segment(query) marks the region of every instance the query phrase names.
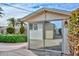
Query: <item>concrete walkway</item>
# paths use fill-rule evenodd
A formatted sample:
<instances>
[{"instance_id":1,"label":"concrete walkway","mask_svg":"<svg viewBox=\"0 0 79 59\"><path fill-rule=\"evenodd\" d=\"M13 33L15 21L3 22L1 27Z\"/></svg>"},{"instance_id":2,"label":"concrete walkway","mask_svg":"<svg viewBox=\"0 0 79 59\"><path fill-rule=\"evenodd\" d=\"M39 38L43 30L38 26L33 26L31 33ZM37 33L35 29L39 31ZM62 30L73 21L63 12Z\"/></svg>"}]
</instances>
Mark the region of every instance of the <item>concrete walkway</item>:
<instances>
[{"instance_id":1,"label":"concrete walkway","mask_svg":"<svg viewBox=\"0 0 79 59\"><path fill-rule=\"evenodd\" d=\"M28 50L28 44L26 43L0 43L0 56L60 56L62 54L55 52L48 52L35 50Z\"/></svg>"},{"instance_id":2,"label":"concrete walkway","mask_svg":"<svg viewBox=\"0 0 79 59\"><path fill-rule=\"evenodd\" d=\"M33 54L32 51L28 50L27 48L28 46L27 45L29 44L25 43L0 43L0 56L35 56L34 52Z\"/></svg>"},{"instance_id":3,"label":"concrete walkway","mask_svg":"<svg viewBox=\"0 0 79 59\"><path fill-rule=\"evenodd\" d=\"M21 48L27 46L27 43L0 43L0 51L9 51Z\"/></svg>"}]
</instances>

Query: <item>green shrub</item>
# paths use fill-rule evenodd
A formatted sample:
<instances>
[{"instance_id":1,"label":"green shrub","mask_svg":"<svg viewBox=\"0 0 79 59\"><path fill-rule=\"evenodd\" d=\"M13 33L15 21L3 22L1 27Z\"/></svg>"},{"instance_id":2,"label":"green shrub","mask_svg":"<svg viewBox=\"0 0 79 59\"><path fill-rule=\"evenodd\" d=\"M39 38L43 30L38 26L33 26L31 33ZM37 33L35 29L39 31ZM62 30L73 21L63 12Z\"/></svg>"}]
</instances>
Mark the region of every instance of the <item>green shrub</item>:
<instances>
[{"instance_id":1,"label":"green shrub","mask_svg":"<svg viewBox=\"0 0 79 59\"><path fill-rule=\"evenodd\" d=\"M72 10L71 14L68 24L68 37L69 49L71 55L74 56L79 56L79 9L77 9L73 11Z\"/></svg>"},{"instance_id":2,"label":"green shrub","mask_svg":"<svg viewBox=\"0 0 79 59\"><path fill-rule=\"evenodd\" d=\"M10 34L16 33L15 32L15 28L11 27L8 27L7 29L7 33Z\"/></svg>"},{"instance_id":3,"label":"green shrub","mask_svg":"<svg viewBox=\"0 0 79 59\"><path fill-rule=\"evenodd\" d=\"M27 42L27 37L24 35L15 35L12 34L8 35L0 35L0 42L11 43L16 43L23 42Z\"/></svg>"},{"instance_id":4,"label":"green shrub","mask_svg":"<svg viewBox=\"0 0 79 59\"><path fill-rule=\"evenodd\" d=\"M25 29L22 25L20 29L20 34L24 34L25 33Z\"/></svg>"}]
</instances>

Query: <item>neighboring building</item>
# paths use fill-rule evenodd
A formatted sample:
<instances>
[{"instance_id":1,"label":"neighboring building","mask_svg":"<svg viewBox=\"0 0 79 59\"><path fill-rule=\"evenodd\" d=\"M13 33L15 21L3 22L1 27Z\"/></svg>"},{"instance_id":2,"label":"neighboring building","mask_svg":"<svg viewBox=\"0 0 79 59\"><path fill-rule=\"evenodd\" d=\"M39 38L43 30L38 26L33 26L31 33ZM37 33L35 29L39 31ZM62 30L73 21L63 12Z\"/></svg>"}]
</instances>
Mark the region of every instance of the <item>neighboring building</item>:
<instances>
[{"instance_id":1,"label":"neighboring building","mask_svg":"<svg viewBox=\"0 0 79 59\"><path fill-rule=\"evenodd\" d=\"M19 33L20 25L16 25L15 28L15 33Z\"/></svg>"},{"instance_id":2,"label":"neighboring building","mask_svg":"<svg viewBox=\"0 0 79 59\"><path fill-rule=\"evenodd\" d=\"M6 26L0 26L0 34L6 34Z\"/></svg>"},{"instance_id":3,"label":"neighboring building","mask_svg":"<svg viewBox=\"0 0 79 59\"><path fill-rule=\"evenodd\" d=\"M7 34L7 28L10 26L0 26L0 34ZM18 32L19 34L20 24L16 25L15 23L15 31L16 35ZM24 23L25 30L27 30L27 28L25 24ZM26 31L24 32L26 33Z\"/></svg>"},{"instance_id":4,"label":"neighboring building","mask_svg":"<svg viewBox=\"0 0 79 59\"><path fill-rule=\"evenodd\" d=\"M19 33L20 31L20 25L21 24L15 26L15 33ZM25 33L26 35L27 28L25 24L24 23Z\"/></svg>"},{"instance_id":5,"label":"neighboring building","mask_svg":"<svg viewBox=\"0 0 79 59\"><path fill-rule=\"evenodd\" d=\"M45 32L45 39L54 39L55 33L54 34L55 26L55 25L49 22L46 22L45 25L45 30L44 28ZM43 25L43 24L42 23L42 25ZM43 28L42 27L42 29L43 29ZM42 33L43 33L43 32L42 31ZM43 38L42 37L42 39L43 39Z\"/></svg>"}]
</instances>

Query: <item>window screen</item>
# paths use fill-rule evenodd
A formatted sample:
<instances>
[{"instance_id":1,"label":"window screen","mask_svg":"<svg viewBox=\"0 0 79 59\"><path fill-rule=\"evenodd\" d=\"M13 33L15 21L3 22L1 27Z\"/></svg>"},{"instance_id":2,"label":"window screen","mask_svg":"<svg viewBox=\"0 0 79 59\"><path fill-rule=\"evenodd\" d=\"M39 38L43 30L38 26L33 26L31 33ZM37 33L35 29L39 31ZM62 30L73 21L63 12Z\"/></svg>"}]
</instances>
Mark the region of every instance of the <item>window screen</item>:
<instances>
[{"instance_id":1,"label":"window screen","mask_svg":"<svg viewBox=\"0 0 79 59\"><path fill-rule=\"evenodd\" d=\"M29 26L30 30L33 30L33 24L29 24Z\"/></svg>"},{"instance_id":2,"label":"window screen","mask_svg":"<svg viewBox=\"0 0 79 59\"><path fill-rule=\"evenodd\" d=\"M38 28L37 24L34 24L34 30L38 30Z\"/></svg>"}]
</instances>

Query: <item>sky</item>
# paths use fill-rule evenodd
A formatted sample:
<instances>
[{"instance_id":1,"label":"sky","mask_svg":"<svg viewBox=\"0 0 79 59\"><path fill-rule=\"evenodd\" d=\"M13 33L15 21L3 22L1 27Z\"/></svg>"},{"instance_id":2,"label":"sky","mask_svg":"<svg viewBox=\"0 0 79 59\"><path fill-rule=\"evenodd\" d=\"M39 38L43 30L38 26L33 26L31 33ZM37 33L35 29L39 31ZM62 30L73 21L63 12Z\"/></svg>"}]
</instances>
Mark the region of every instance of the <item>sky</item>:
<instances>
[{"instance_id":1,"label":"sky","mask_svg":"<svg viewBox=\"0 0 79 59\"><path fill-rule=\"evenodd\" d=\"M6 26L7 24L7 19L14 17L15 19L24 17L25 16L41 8L53 8L63 10L71 11L79 7L79 4L75 3L7 3L7 4L17 7L24 9L24 10L19 9L11 7L11 6L4 5L4 3L0 3L0 7L2 7L3 11L2 11L5 15L1 18L0 19L1 19L0 22L0 26ZM26 10L26 11L25 12L25 10Z\"/></svg>"},{"instance_id":2,"label":"sky","mask_svg":"<svg viewBox=\"0 0 79 59\"><path fill-rule=\"evenodd\" d=\"M51 21L50 23L55 25L55 28L58 29L62 28L62 21Z\"/></svg>"}]
</instances>

